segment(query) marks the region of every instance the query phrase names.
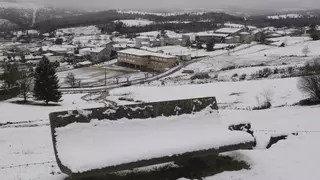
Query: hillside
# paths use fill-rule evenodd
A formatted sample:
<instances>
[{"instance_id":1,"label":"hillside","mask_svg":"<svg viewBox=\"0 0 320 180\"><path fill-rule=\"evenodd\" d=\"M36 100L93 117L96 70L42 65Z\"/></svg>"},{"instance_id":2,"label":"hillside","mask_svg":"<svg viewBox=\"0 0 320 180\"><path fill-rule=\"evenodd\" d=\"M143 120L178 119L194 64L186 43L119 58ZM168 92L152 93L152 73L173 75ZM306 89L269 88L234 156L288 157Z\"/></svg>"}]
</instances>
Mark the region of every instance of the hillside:
<instances>
[{"instance_id":1,"label":"hillside","mask_svg":"<svg viewBox=\"0 0 320 180\"><path fill-rule=\"evenodd\" d=\"M0 23L0 28L4 31L15 29L25 29L31 27L37 23L55 18L57 19L72 15L78 15L82 13L81 11L61 9L57 8L37 6L33 4L27 3L18 3L0 2L0 18L6 21L6 23Z\"/></svg>"}]
</instances>

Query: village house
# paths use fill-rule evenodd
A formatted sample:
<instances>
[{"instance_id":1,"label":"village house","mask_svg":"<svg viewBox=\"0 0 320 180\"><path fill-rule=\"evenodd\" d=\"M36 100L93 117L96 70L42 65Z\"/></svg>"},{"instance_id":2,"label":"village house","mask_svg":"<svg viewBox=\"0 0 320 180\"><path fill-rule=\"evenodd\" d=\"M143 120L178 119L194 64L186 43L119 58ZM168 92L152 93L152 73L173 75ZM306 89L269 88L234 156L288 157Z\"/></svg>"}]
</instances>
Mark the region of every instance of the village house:
<instances>
[{"instance_id":1,"label":"village house","mask_svg":"<svg viewBox=\"0 0 320 180\"><path fill-rule=\"evenodd\" d=\"M118 52L118 64L124 66L132 68L139 69L143 71L155 71L162 72L175 66L178 64L178 59L174 56L158 53L156 53L148 51L136 49L127 49Z\"/></svg>"},{"instance_id":2,"label":"village house","mask_svg":"<svg viewBox=\"0 0 320 180\"><path fill-rule=\"evenodd\" d=\"M99 47L92 48L94 47L84 48L79 50L79 54L85 56L90 56L91 61L95 63L97 62L101 62L110 60L112 58L111 56L113 48L113 46L111 42L103 46Z\"/></svg>"}]
</instances>

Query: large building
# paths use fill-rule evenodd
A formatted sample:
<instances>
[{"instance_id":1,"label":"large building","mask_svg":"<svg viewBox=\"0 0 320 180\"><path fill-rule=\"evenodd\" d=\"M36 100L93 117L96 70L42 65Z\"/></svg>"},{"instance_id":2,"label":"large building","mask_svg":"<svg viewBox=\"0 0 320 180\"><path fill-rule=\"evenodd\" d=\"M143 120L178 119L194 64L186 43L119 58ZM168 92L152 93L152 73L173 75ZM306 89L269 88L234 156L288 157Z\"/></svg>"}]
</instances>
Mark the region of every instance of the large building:
<instances>
[{"instance_id":1,"label":"large building","mask_svg":"<svg viewBox=\"0 0 320 180\"><path fill-rule=\"evenodd\" d=\"M177 57L160 53L156 53L148 51L137 49L124 49L126 50L118 51L118 62L119 64L127 67L139 69L145 71L157 71L162 72L177 65L178 63Z\"/></svg>"}]
</instances>

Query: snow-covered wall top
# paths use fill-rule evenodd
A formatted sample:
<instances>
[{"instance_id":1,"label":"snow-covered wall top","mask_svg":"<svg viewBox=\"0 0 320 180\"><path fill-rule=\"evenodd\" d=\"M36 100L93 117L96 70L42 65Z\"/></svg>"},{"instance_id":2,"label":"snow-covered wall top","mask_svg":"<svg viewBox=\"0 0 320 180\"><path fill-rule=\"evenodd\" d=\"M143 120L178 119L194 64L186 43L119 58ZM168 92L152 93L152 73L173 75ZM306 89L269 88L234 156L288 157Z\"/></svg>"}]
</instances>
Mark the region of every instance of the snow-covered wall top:
<instances>
[{"instance_id":1,"label":"snow-covered wall top","mask_svg":"<svg viewBox=\"0 0 320 180\"><path fill-rule=\"evenodd\" d=\"M159 102L150 103L138 104L123 106L115 106L82 110L67 111L51 113L50 118L51 131L53 140L54 149L57 161L61 171L72 176L73 172L66 165L62 164L59 158L57 150L57 137L56 130L71 124L78 123L89 123L93 120L119 120L123 118L132 119L142 119L153 118L161 116L165 117L186 114L191 114L195 112L199 112L205 109L212 111L218 110L218 108L215 97L207 97L203 98L187 99Z\"/></svg>"}]
</instances>

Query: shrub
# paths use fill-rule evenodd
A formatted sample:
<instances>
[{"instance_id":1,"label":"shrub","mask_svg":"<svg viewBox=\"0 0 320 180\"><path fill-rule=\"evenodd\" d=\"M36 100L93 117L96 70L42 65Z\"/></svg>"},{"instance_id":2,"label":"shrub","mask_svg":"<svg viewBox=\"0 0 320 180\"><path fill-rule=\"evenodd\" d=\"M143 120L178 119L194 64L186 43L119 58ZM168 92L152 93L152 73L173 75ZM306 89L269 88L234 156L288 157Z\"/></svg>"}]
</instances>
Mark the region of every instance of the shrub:
<instances>
[{"instance_id":1,"label":"shrub","mask_svg":"<svg viewBox=\"0 0 320 180\"><path fill-rule=\"evenodd\" d=\"M209 79L210 77L208 73L199 73L195 74L195 75L191 77L191 80L200 79Z\"/></svg>"},{"instance_id":2,"label":"shrub","mask_svg":"<svg viewBox=\"0 0 320 180\"><path fill-rule=\"evenodd\" d=\"M303 76L301 77L300 78L298 82L298 87L300 91L306 94L310 97L311 100L316 101L320 101L320 67L319 60L315 60L315 61L311 63L307 63L302 70L302 72Z\"/></svg>"},{"instance_id":3,"label":"shrub","mask_svg":"<svg viewBox=\"0 0 320 180\"><path fill-rule=\"evenodd\" d=\"M221 69L221 71L232 70L236 68L234 65L230 65L232 66L228 66L226 67Z\"/></svg>"},{"instance_id":4,"label":"shrub","mask_svg":"<svg viewBox=\"0 0 320 180\"><path fill-rule=\"evenodd\" d=\"M233 77L238 77L238 74L236 73L231 76Z\"/></svg>"},{"instance_id":5,"label":"shrub","mask_svg":"<svg viewBox=\"0 0 320 180\"><path fill-rule=\"evenodd\" d=\"M320 75L310 75L308 76L302 76L299 81L298 83L298 87L300 91L308 95L312 100L319 101L320 99Z\"/></svg>"},{"instance_id":6,"label":"shrub","mask_svg":"<svg viewBox=\"0 0 320 180\"><path fill-rule=\"evenodd\" d=\"M241 81L245 80L247 75L246 74L242 74L239 79L239 80L243 80Z\"/></svg>"},{"instance_id":7,"label":"shrub","mask_svg":"<svg viewBox=\"0 0 320 180\"><path fill-rule=\"evenodd\" d=\"M291 74L293 73L294 69L292 66L289 66L288 69L288 73Z\"/></svg>"},{"instance_id":8,"label":"shrub","mask_svg":"<svg viewBox=\"0 0 320 180\"><path fill-rule=\"evenodd\" d=\"M305 99L300 101L298 104L302 106L309 106L316 105L320 104L320 101L318 101L308 98L310 99Z\"/></svg>"}]
</instances>

